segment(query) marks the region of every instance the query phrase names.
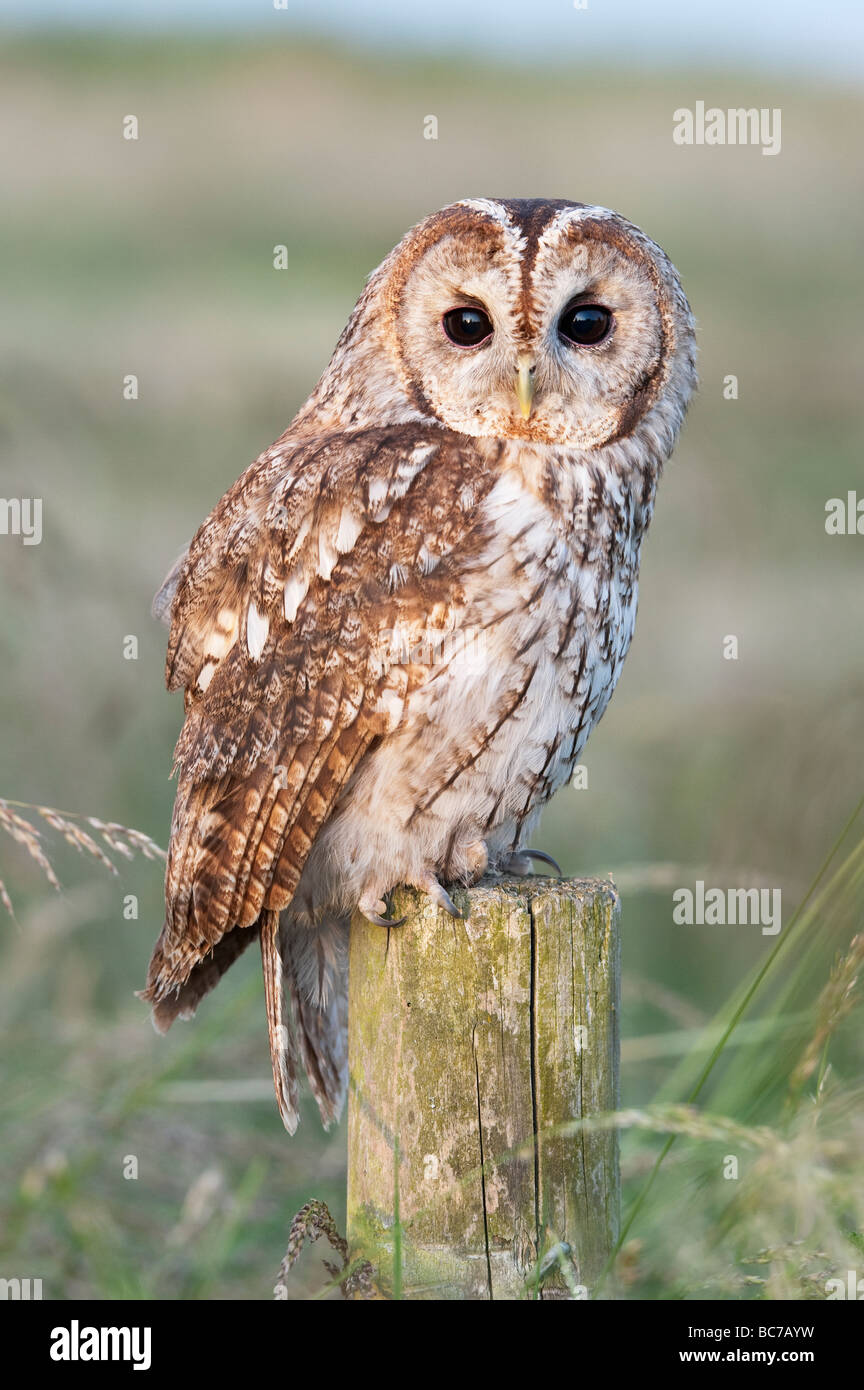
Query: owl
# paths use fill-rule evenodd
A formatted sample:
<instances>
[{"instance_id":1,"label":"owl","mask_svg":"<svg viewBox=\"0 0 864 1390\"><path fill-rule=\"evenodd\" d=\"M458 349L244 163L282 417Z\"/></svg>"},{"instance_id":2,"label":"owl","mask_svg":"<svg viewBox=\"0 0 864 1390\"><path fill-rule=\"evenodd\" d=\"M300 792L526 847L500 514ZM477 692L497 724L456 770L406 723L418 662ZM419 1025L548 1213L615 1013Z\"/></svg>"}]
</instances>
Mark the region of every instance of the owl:
<instances>
[{"instance_id":1,"label":"owl","mask_svg":"<svg viewBox=\"0 0 864 1390\"><path fill-rule=\"evenodd\" d=\"M609 209L566 201L477 199L456 202L414 226L371 276L318 384L284 434L247 469L207 518L157 596L156 611L170 622L166 684L185 690L185 720L174 755L178 780L166 877L166 915L143 992L159 1031L194 1013L199 1002L253 939L260 943L274 1085L283 1122L296 1130L300 1071L305 1071L326 1125L339 1115L346 1088L347 938L352 912L389 927L387 896L396 885L412 885L455 914L447 885L531 869L530 838L544 804L567 781L618 680L634 629L640 555L663 463L672 450L696 381L694 323L674 266L640 229Z\"/></svg>"}]
</instances>

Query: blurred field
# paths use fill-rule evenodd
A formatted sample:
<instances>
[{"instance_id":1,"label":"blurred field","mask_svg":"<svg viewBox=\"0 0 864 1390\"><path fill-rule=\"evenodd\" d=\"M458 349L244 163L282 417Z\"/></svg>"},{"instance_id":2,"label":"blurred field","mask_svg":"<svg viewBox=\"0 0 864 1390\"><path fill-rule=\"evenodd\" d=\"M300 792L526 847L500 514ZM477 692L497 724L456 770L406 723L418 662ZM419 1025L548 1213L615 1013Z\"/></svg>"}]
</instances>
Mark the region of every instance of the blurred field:
<instances>
[{"instance_id":1,"label":"blurred field","mask_svg":"<svg viewBox=\"0 0 864 1390\"><path fill-rule=\"evenodd\" d=\"M676 261L700 324L702 389L662 488L643 563L640 622L619 692L587 751L589 790L564 790L546 814L541 842L570 872L615 874L625 898L624 1104L650 1102L686 1045L674 1032L703 1024L773 944L755 928L674 927L671 887L763 881L782 886L786 919L861 791L861 538L825 535L825 500L863 487L859 283L864 192L855 143L864 115L860 95L718 74L669 78L610 72L530 71L390 57L381 61L308 45L57 37L6 42L1 61L2 183L0 361L3 495L44 498L44 543L34 548L0 536L2 794L124 822L166 843L173 789L168 777L182 705L162 689L164 633L149 617L150 598L173 559L227 485L283 428L320 373L367 275L409 225L437 206L466 195L570 197L615 207L648 230ZM344 1129L323 1137L312 1114L289 1143L271 1101L258 967L250 951L191 1024L157 1040L133 996L161 921L161 870L138 860L115 881L69 851L56 852L66 899L51 901L43 877L16 845L0 841L0 867L22 928L2 919L4 1275L43 1277L46 1297L269 1297L293 1211L314 1194L342 1213ZM675 147L671 112L696 102L783 108L783 151L773 159L752 148ZM856 869L811 966L811 1004L862 902ZM835 1065L850 1083L861 1075L860 1020L844 1024ZM249 1099L208 1100L200 1082L256 1081ZM306 1257L295 1295L320 1287L317 1257ZM134 112L142 124L138 142L121 139L121 118ZM121 399L125 374L139 375L140 400ZM722 660L724 635L739 636L740 661ZM632 1151L629 1188L645 1169L645 1147ZM139 921L122 919L126 893L140 895ZM652 1274L651 1296L669 1296L669 1272ZM738 375L740 400L723 400L725 374ZM273 246L288 246L289 270L272 269ZM438 115L438 142L423 140L423 117ZM139 660L122 659L127 634L139 637ZM140 1158L136 1183L121 1175L128 1154ZM750 1123L769 1122L752 1096Z\"/></svg>"}]
</instances>

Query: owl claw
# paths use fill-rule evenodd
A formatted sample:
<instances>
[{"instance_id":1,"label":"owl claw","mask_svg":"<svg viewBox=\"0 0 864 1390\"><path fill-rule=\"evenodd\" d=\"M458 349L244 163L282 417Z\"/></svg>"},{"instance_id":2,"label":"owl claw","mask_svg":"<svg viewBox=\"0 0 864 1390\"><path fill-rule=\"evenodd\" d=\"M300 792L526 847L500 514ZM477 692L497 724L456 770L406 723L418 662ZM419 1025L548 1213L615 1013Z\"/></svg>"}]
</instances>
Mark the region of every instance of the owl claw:
<instances>
[{"instance_id":1,"label":"owl claw","mask_svg":"<svg viewBox=\"0 0 864 1390\"><path fill-rule=\"evenodd\" d=\"M407 917L403 917L398 919L388 919L380 915L370 911L362 914L370 923L387 928L394 928L399 927L407 921Z\"/></svg>"},{"instance_id":2,"label":"owl claw","mask_svg":"<svg viewBox=\"0 0 864 1390\"><path fill-rule=\"evenodd\" d=\"M560 879L564 877L563 872L556 860L546 852L532 849L528 849L523 852L528 855L530 859L545 863L552 866Z\"/></svg>"},{"instance_id":3,"label":"owl claw","mask_svg":"<svg viewBox=\"0 0 864 1390\"><path fill-rule=\"evenodd\" d=\"M434 877L430 875L417 883L417 887L426 892L435 904L454 918L462 919L463 915L458 909L444 887Z\"/></svg>"},{"instance_id":4,"label":"owl claw","mask_svg":"<svg viewBox=\"0 0 864 1390\"><path fill-rule=\"evenodd\" d=\"M387 910L387 904L382 900L378 900L373 903L367 899L362 899L358 904L358 909L366 920L373 924L388 928L399 927L407 921L407 916L399 919L389 919L380 914Z\"/></svg>"},{"instance_id":5,"label":"owl claw","mask_svg":"<svg viewBox=\"0 0 864 1390\"><path fill-rule=\"evenodd\" d=\"M454 918L461 919L462 915L445 889L441 885L436 883L437 892L432 893L433 900L445 911Z\"/></svg>"},{"instance_id":6,"label":"owl claw","mask_svg":"<svg viewBox=\"0 0 864 1390\"><path fill-rule=\"evenodd\" d=\"M530 861L534 860L548 864L554 869L560 879L565 875L553 857L542 851L531 849L523 849L511 853L505 861L503 866L504 872L508 872L518 876L529 876L532 871Z\"/></svg>"}]
</instances>

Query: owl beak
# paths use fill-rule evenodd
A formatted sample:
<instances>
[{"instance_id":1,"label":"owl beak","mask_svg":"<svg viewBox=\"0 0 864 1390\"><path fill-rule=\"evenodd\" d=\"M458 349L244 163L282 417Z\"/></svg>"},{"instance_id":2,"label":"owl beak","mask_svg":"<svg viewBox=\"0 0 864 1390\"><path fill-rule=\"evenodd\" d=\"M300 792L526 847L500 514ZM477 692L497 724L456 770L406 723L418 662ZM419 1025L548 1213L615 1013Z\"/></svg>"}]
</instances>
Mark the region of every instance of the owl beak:
<instances>
[{"instance_id":1,"label":"owl beak","mask_svg":"<svg viewBox=\"0 0 864 1390\"><path fill-rule=\"evenodd\" d=\"M531 416L534 393L534 380L535 364L531 357L523 354L517 360L517 377L516 392L522 417L526 420Z\"/></svg>"}]
</instances>

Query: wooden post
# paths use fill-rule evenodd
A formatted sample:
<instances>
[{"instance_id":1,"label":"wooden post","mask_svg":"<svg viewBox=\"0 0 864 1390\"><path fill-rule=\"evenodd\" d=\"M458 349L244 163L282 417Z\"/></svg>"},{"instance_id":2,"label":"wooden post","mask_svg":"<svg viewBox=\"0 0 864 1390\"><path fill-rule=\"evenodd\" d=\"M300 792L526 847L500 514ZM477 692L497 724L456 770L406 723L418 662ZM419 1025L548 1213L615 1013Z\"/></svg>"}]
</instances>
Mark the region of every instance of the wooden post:
<instances>
[{"instance_id":1,"label":"wooden post","mask_svg":"<svg viewBox=\"0 0 864 1390\"><path fill-rule=\"evenodd\" d=\"M388 1297L500 1299L592 1297L592 1284L617 1238L619 1198L618 1140L616 1130L555 1134L567 1121L618 1108L619 900L609 881L534 879L491 880L452 895L466 919L456 920L410 889L394 894L393 915L409 917L404 926L387 931L356 916L351 931L349 1029L348 1238L351 1255L370 1260L379 1289Z\"/></svg>"}]
</instances>

